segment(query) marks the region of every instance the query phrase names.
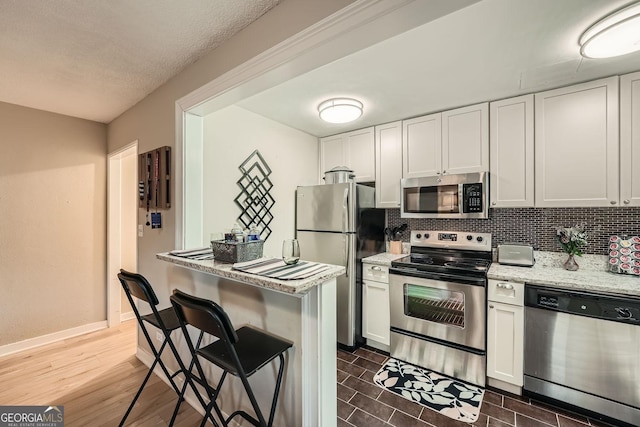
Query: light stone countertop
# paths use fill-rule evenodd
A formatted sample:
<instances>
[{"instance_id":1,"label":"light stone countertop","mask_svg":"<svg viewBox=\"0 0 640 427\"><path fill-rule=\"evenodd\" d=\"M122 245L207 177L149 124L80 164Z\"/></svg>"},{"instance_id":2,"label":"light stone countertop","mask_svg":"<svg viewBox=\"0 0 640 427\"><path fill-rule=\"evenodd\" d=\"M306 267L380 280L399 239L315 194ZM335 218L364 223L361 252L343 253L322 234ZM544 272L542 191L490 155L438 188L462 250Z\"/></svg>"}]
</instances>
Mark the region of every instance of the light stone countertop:
<instances>
[{"instance_id":1,"label":"light stone countertop","mask_svg":"<svg viewBox=\"0 0 640 427\"><path fill-rule=\"evenodd\" d=\"M362 259L362 262L372 264L390 267L391 266L391 262L406 256L409 254L392 254L388 252L382 253L367 257Z\"/></svg>"},{"instance_id":2,"label":"light stone countertop","mask_svg":"<svg viewBox=\"0 0 640 427\"><path fill-rule=\"evenodd\" d=\"M168 253L160 253L155 256L161 260L183 267L193 270L241 282L255 286L270 289L281 292L301 296L305 294L311 289L335 277L345 274L346 270L344 266L330 265L329 269L308 278L296 280L282 280L265 277L234 270L232 268L232 264L213 260L205 260L199 261L181 257L173 256Z\"/></svg>"},{"instance_id":3,"label":"light stone countertop","mask_svg":"<svg viewBox=\"0 0 640 427\"><path fill-rule=\"evenodd\" d=\"M611 273L606 270L608 257L596 255L586 255L575 258L580 267L578 271L566 271L562 265L569 255L563 253L545 252L535 251L534 256L536 262L533 267L520 267L503 265L493 262L488 272L488 279L509 280L544 286L615 294L636 296L640 297L640 277L630 275Z\"/></svg>"}]
</instances>

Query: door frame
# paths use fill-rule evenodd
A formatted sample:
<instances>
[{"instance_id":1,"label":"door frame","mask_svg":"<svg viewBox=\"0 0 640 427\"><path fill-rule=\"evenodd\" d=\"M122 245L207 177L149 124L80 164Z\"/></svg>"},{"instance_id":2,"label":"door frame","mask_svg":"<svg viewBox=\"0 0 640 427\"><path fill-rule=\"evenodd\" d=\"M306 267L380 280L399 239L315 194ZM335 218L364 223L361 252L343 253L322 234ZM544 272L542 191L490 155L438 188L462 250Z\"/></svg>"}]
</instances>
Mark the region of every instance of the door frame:
<instances>
[{"instance_id":1,"label":"door frame","mask_svg":"<svg viewBox=\"0 0 640 427\"><path fill-rule=\"evenodd\" d=\"M107 319L108 327L113 327L121 324L121 287L116 275L120 268L122 253L122 193L121 189L122 183L121 169L123 159L135 154L137 160L138 148L138 140L136 140L108 155L107 174L107 275L106 279L107 289Z\"/></svg>"}]
</instances>

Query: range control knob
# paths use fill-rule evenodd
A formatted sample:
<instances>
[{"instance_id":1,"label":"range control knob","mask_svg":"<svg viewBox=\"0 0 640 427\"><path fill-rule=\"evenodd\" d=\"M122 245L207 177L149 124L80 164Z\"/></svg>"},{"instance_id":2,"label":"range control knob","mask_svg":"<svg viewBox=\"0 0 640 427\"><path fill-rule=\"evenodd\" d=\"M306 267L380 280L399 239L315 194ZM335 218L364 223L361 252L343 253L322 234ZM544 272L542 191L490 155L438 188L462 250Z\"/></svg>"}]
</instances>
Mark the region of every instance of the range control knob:
<instances>
[{"instance_id":1,"label":"range control knob","mask_svg":"<svg viewBox=\"0 0 640 427\"><path fill-rule=\"evenodd\" d=\"M430 237L429 233L425 233L424 236L425 239L428 239Z\"/></svg>"},{"instance_id":2,"label":"range control knob","mask_svg":"<svg viewBox=\"0 0 640 427\"><path fill-rule=\"evenodd\" d=\"M466 238L469 242L470 241L473 239L473 236L471 235L467 235Z\"/></svg>"},{"instance_id":3,"label":"range control knob","mask_svg":"<svg viewBox=\"0 0 640 427\"><path fill-rule=\"evenodd\" d=\"M478 243L480 243L484 240L482 236L478 236L476 239Z\"/></svg>"},{"instance_id":4,"label":"range control knob","mask_svg":"<svg viewBox=\"0 0 640 427\"><path fill-rule=\"evenodd\" d=\"M419 233L417 235L416 233L416 238L419 239L423 236Z\"/></svg>"},{"instance_id":5,"label":"range control knob","mask_svg":"<svg viewBox=\"0 0 640 427\"><path fill-rule=\"evenodd\" d=\"M625 308L623 308L617 307L619 308L615 308L615 309L617 313L620 318L631 318L632 316L632 315L629 309Z\"/></svg>"}]
</instances>

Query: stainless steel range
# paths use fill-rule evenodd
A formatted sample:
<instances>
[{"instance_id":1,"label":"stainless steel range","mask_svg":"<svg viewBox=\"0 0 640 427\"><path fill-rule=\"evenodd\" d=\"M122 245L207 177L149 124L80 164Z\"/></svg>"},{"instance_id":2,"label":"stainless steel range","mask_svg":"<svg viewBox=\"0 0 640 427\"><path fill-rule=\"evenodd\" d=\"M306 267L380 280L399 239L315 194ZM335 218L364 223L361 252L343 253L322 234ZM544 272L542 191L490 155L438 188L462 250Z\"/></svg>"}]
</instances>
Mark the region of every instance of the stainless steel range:
<instances>
[{"instance_id":1,"label":"stainless steel range","mask_svg":"<svg viewBox=\"0 0 640 427\"><path fill-rule=\"evenodd\" d=\"M491 262L491 233L477 233L415 230L411 234L411 254L392 263L390 270L390 300L391 332L390 353L392 357L484 387L486 378L486 305L487 271Z\"/></svg>"}]
</instances>

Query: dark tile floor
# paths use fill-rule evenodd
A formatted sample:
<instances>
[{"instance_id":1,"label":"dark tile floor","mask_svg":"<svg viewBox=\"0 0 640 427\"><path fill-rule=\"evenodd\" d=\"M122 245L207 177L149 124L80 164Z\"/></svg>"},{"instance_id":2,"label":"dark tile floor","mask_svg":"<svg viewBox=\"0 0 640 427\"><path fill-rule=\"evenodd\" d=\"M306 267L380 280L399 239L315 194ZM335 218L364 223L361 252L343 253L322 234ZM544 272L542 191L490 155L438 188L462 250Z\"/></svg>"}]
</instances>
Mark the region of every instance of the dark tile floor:
<instances>
[{"instance_id":1,"label":"dark tile floor","mask_svg":"<svg viewBox=\"0 0 640 427\"><path fill-rule=\"evenodd\" d=\"M341 350L337 351L337 363L338 427L350 426L361 427L395 426L410 427L469 427L469 424L454 420L382 389L373 383L373 376L387 360L388 356L372 349L360 348L351 353ZM506 427L510 426L523 427L582 427L589 426L608 427L609 425L592 419L522 397L506 395L488 389L484 396L479 419L472 426L483 427Z\"/></svg>"}]
</instances>

